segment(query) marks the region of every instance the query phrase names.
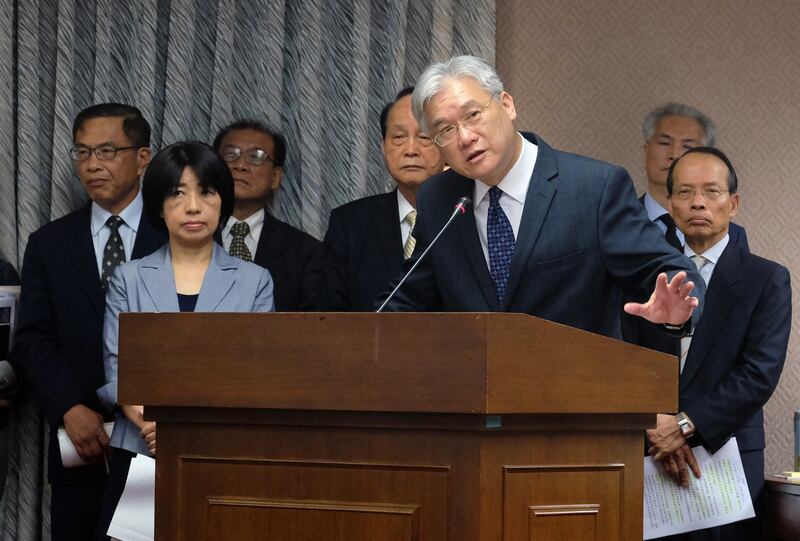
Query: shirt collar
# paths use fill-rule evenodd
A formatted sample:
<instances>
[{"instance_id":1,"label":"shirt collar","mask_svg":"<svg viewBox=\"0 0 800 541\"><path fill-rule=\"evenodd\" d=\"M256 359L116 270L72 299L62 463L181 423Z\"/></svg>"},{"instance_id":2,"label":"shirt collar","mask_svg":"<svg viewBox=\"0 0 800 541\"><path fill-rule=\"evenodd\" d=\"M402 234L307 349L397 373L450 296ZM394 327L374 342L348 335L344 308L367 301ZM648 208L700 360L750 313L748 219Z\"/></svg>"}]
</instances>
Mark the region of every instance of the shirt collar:
<instances>
[{"instance_id":1,"label":"shirt collar","mask_svg":"<svg viewBox=\"0 0 800 541\"><path fill-rule=\"evenodd\" d=\"M716 265L724 250L729 242L729 236L727 233L719 242L701 254L697 254L689 247L688 243L685 245L684 250L685 255L690 258L695 255L701 255L708 261L714 265Z\"/></svg>"},{"instance_id":2,"label":"shirt collar","mask_svg":"<svg viewBox=\"0 0 800 541\"><path fill-rule=\"evenodd\" d=\"M222 232L225 235L229 234L232 227L239 222L247 222L251 232L263 225L265 217L265 209L263 207L242 221L232 216L228 220Z\"/></svg>"},{"instance_id":3,"label":"shirt collar","mask_svg":"<svg viewBox=\"0 0 800 541\"><path fill-rule=\"evenodd\" d=\"M143 209L143 201L140 189L133 201L124 209L118 214L125 224L136 234ZM91 230L92 236L97 235L100 230L104 227L108 219L112 214L98 205L98 204L92 201L91 208Z\"/></svg>"},{"instance_id":4,"label":"shirt collar","mask_svg":"<svg viewBox=\"0 0 800 541\"><path fill-rule=\"evenodd\" d=\"M644 205L648 214L648 218L652 221L656 221L663 215L668 213L667 209L666 209L652 197L649 193L645 193L644 198Z\"/></svg>"},{"instance_id":5,"label":"shirt collar","mask_svg":"<svg viewBox=\"0 0 800 541\"><path fill-rule=\"evenodd\" d=\"M402 223L405 219L408 213L415 209L407 200L398 189L397 191L396 189L398 205L399 221Z\"/></svg>"},{"instance_id":6,"label":"shirt collar","mask_svg":"<svg viewBox=\"0 0 800 541\"><path fill-rule=\"evenodd\" d=\"M518 137L522 140L522 146L520 155L515 163L504 178L497 185L504 193L524 205L532 175L538 155L538 147L518 133ZM492 186L491 186L476 178L475 191L474 192L476 203L482 201Z\"/></svg>"}]
</instances>

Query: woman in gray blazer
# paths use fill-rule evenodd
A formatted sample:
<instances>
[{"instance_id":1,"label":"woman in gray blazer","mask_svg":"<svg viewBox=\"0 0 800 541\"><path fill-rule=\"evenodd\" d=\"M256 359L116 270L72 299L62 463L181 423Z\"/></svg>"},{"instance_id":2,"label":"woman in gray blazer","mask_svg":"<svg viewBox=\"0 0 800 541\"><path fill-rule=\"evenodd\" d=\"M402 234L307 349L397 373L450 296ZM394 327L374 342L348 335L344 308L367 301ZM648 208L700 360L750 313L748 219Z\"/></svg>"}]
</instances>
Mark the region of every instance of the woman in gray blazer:
<instances>
[{"instance_id":1,"label":"woman in gray blazer","mask_svg":"<svg viewBox=\"0 0 800 541\"><path fill-rule=\"evenodd\" d=\"M141 405L117 405L117 362L119 313L124 312L266 312L274 310L272 280L268 271L259 266L230 256L213 239L220 224L224 224L232 212L234 201L233 181L229 168L211 147L197 141L172 144L155 156L145 172L142 188L144 211L153 223L165 229L169 237L168 243L149 256L116 267L108 286L104 327L104 356L106 384L97 391L101 401L116 414L110 445L113 449L109 478L100 518L98 537L103 540L124 487L131 458L139 453L154 456L156 449L156 423L143 420Z\"/></svg>"}]
</instances>

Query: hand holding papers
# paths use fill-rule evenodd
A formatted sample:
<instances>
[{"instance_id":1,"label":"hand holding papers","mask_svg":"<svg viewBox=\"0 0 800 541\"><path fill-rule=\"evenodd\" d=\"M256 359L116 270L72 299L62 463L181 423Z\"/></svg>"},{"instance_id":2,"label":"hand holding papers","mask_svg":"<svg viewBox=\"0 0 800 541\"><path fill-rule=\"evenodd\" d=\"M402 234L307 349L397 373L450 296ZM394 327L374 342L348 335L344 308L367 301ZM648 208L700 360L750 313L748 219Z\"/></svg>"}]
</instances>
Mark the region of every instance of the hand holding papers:
<instances>
[{"instance_id":1,"label":"hand holding papers","mask_svg":"<svg viewBox=\"0 0 800 541\"><path fill-rule=\"evenodd\" d=\"M88 464L79 455L76 449L64 428L59 428L57 437L59 445L62 463L65 468L69 468L86 465ZM114 422L108 422L103 424L106 434L110 437L113 430Z\"/></svg>"},{"instance_id":2,"label":"hand holding papers","mask_svg":"<svg viewBox=\"0 0 800 541\"><path fill-rule=\"evenodd\" d=\"M644 539L650 539L722 525L754 517L754 512L735 437L731 440L712 456L702 447L694 447L694 455L704 475L699 479L691 478L688 488L679 487L651 457L644 458Z\"/></svg>"}]
</instances>

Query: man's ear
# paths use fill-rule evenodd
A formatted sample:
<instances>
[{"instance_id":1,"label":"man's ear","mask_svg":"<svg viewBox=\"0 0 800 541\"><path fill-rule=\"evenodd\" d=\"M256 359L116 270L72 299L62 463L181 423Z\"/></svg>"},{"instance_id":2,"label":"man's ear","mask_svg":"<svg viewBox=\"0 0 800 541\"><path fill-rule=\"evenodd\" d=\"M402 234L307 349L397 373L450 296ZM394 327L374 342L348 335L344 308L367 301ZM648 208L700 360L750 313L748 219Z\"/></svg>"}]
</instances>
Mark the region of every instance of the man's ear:
<instances>
[{"instance_id":1,"label":"man's ear","mask_svg":"<svg viewBox=\"0 0 800 541\"><path fill-rule=\"evenodd\" d=\"M275 167L272 173L272 176L270 184L270 190L274 192L278 190L282 181L284 171L282 167Z\"/></svg>"},{"instance_id":2,"label":"man's ear","mask_svg":"<svg viewBox=\"0 0 800 541\"><path fill-rule=\"evenodd\" d=\"M513 98L508 92L504 91L500 95L500 103L507 115L509 119L513 121L517 116L514 103Z\"/></svg>"},{"instance_id":3,"label":"man's ear","mask_svg":"<svg viewBox=\"0 0 800 541\"><path fill-rule=\"evenodd\" d=\"M739 193L734 193L736 194L731 194L730 199L731 206L730 217L733 218L737 213L739 208L740 202Z\"/></svg>"},{"instance_id":4,"label":"man's ear","mask_svg":"<svg viewBox=\"0 0 800 541\"><path fill-rule=\"evenodd\" d=\"M142 147L138 149L137 155L138 175L141 176L143 175L146 168L150 161L152 156L151 151L149 147Z\"/></svg>"}]
</instances>

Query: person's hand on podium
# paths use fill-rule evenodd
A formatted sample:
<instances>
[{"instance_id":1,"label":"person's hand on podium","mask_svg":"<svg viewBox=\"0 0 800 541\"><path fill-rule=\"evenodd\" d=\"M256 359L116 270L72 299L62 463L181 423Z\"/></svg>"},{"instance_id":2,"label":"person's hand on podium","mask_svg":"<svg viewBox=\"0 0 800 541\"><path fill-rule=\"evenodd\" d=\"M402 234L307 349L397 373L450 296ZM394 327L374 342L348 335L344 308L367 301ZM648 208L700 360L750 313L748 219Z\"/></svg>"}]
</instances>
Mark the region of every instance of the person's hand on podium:
<instances>
[{"instance_id":1,"label":"person's hand on podium","mask_svg":"<svg viewBox=\"0 0 800 541\"><path fill-rule=\"evenodd\" d=\"M694 288L694 283L686 280L686 272L680 271L668 282L666 273L662 273L657 277L656 286L648 301L644 303L637 303L629 302L624 305L624 312L641 317L653 323L674 326L681 326L691 317L693 310L699 306L699 300L689 294Z\"/></svg>"}]
</instances>

